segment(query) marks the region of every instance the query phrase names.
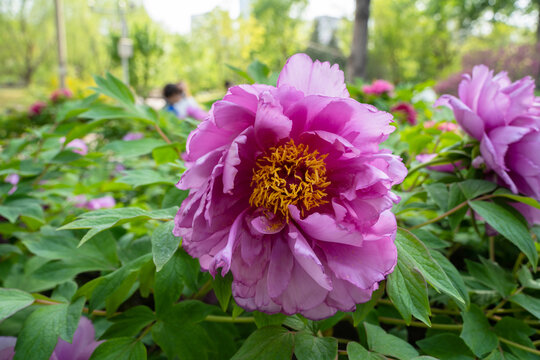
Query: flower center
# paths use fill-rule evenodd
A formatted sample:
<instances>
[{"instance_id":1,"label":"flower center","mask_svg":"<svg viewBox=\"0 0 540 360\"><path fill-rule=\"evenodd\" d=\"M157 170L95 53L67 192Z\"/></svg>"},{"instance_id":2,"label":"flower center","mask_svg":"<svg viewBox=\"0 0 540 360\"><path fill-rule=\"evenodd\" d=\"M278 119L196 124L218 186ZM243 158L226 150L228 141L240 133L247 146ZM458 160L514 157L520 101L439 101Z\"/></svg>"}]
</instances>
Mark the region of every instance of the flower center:
<instances>
[{"instance_id":1,"label":"flower center","mask_svg":"<svg viewBox=\"0 0 540 360\"><path fill-rule=\"evenodd\" d=\"M249 202L251 206L262 207L275 214L283 216L289 222L289 214L288 205L297 205L303 217L307 211L329 202L325 199L327 195L325 190L330 184L326 176L326 169L324 159L328 156L319 154L317 150L310 152L308 146L303 144L296 145L293 140L278 147L271 147L264 156L258 158L251 182L252 192Z\"/></svg>"}]
</instances>

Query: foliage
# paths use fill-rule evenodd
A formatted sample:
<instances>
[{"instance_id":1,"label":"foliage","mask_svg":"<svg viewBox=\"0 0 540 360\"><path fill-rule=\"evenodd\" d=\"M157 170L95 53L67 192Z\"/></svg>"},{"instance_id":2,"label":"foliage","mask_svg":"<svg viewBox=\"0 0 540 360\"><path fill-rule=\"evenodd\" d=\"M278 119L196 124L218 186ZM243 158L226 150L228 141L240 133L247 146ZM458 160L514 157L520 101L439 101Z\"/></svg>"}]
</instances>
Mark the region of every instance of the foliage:
<instances>
[{"instance_id":1,"label":"foliage","mask_svg":"<svg viewBox=\"0 0 540 360\"><path fill-rule=\"evenodd\" d=\"M384 144L402 157L410 170L407 179L396 190L403 199L394 209L400 227L396 239L399 264L370 302L358 305L355 313L339 313L328 319L313 322L297 315L246 313L231 299L230 276L211 278L180 246L182 240L171 235L172 219L187 194L174 186L185 168L181 156L187 136L196 124L192 119L180 120L135 103L135 95L114 76L96 77L96 95L49 105L42 123L30 123L9 139L2 137L0 176L16 173L21 178L14 192L12 184L0 183L0 318L0 335L18 336L17 356L48 359L59 338L70 340L80 315L90 318L102 343L93 354L91 359L292 359L366 359L536 359L540 354L534 347L538 340L539 319L538 300L539 282L535 274L538 258L538 228L529 229L508 203L516 200L540 208L535 200L514 195L483 178L481 172L468 165L479 150L462 133L442 130L439 125L452 120L448 111L434 111L426 94L428 84L397 87L394 93L381 96L365 95L359 83L348 86L352 96L387 110L400 101L412 102L419 114L419 124L396 123L397 130ZM75 206L80 195L90 198L112 195L118 204L114 208L89 211ZM276 82L270 67L256 62L245 72L236 68L237 76L268 83ZM83 157L62 145L81 137L91 150ZM430 166L461 162L461 166L448 173L431 170ZM144 139L129 141L120 140L129 131L144 132ZM438 153L437 157L426 163L416 161L417 154ZM500 233L491 236L487 224Z\"/></svg>"}]
</instances>

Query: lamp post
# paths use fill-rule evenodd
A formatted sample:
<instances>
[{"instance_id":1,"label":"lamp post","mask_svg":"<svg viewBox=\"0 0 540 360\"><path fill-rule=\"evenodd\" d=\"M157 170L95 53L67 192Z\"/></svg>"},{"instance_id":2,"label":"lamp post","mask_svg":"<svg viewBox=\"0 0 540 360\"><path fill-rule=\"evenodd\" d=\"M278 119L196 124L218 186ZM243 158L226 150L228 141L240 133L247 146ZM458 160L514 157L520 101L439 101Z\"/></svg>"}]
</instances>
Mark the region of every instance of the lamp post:
<instances>
[{"instance_id":1,"label":"lamp post","mask_svg":"<svg viewBox=\"0 0 540 360\"><path fill-rule=\"evenodd\" d=\"M117 3L116 11L112 12L102 8L96 8L94 0L89 0L89 5L92 10L99 13L108 14L116 14L120 18L122 33L117 45L117 51L121 61L123 73L123 80L125 84L129 86L129 60L133 54L133 43L128 34L128 27L126 17L126 15L129 11L131 6L125 0L119 0Z\"/></svg>"}]
</instances>

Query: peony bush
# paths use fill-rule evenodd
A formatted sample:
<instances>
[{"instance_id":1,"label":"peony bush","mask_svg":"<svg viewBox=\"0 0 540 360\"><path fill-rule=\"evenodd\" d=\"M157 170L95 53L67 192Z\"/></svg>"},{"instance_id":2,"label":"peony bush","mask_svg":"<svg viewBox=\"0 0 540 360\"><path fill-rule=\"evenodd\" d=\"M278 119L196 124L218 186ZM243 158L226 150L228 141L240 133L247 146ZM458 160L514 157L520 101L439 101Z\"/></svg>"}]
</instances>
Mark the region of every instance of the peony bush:
<instances>
[{"instance_id":1,"label":"peony bush","mask_svg":"<svg viewBox=\"0 0 540 360\"><path fill-rule=\"evenodd\" d=\"M481 64L462 77L458 97L443 94L438 100L427 84L400 87L379 79L368 85L346 83L339 67L298 53L289 58L279 74L271 74L261 65L239 73L247 83L231 87L200 119L179 119L136 102L135 94L114 76L96 77L95 95L77 99L67 90L58 90L27 113L29 128L9 127L10 136L0 141L0 359L278 359L318 360L353 359L539 359L540 307L537 275L540 227L539 163L540 103L529 77L512 82L505 73L496 74Z\"/></svg>"}]
</instances>

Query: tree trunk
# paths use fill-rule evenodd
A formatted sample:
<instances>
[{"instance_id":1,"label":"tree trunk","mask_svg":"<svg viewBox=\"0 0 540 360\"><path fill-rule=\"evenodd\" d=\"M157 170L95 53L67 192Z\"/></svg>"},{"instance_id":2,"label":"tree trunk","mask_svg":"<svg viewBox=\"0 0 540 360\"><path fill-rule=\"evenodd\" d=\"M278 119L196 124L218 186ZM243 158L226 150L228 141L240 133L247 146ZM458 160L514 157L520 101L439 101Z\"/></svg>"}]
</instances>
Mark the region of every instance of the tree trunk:
<instances>
[{"instance_id":1,"label":"tree trunk","mask_svg":"<svg viewBox=\"0 0 540 360\"><path fill-rule=\"evenodd\" d=\"M353 38L351 46L351 53L348 62L347 77L349 82L350 81L357 77L365 77L367 57L368 27L370 0L356 0L355 21L354 23Z\"/></svg>"}]
</instances>

